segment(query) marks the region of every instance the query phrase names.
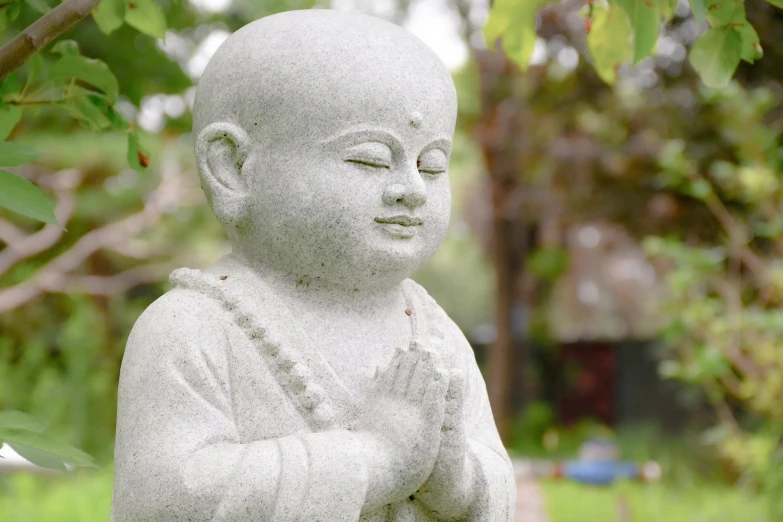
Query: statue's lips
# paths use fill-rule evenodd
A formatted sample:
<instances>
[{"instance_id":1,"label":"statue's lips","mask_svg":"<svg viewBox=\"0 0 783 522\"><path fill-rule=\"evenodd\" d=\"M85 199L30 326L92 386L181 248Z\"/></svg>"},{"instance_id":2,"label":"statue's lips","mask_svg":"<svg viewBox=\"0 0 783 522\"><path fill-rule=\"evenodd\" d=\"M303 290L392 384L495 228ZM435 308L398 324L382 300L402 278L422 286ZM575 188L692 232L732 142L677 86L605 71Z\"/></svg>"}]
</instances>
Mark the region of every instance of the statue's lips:
<instances>
[{"instance_id":1,"label":"statue's lips","mask_svg":"<svg viewBox=\"0 0 783 522\"><path fill-rule=\"evenodd\" d=\"M406 227L415 226L419 226L423 223L421 218L412 216L402 215L386 217L383 218L379 217L374 218L376 222L382 224L393 224L400 225Z\"/></svg>"}]
</instances>

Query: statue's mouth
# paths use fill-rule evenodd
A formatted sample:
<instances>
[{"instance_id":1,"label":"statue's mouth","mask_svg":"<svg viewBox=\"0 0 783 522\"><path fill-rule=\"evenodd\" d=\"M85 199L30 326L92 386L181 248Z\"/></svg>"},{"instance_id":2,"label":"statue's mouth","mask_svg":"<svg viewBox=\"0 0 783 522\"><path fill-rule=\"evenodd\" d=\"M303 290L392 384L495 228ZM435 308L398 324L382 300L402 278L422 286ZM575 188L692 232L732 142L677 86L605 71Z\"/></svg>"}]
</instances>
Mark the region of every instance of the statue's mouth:
<instances>
[{"instance_id":1,"label":"statue's mouth","mask_svg":"<svg viewBox=\"0 0 783 522\"><path fill-rule=\"evenodd\" d=\"M383 224L394 224L403 226L407 227L414 226L419 226L423 223L421 218L412 216L404 215L396 215L398 216L382 217L376 217L375 222Z\"/></svg>"}]
</instances>

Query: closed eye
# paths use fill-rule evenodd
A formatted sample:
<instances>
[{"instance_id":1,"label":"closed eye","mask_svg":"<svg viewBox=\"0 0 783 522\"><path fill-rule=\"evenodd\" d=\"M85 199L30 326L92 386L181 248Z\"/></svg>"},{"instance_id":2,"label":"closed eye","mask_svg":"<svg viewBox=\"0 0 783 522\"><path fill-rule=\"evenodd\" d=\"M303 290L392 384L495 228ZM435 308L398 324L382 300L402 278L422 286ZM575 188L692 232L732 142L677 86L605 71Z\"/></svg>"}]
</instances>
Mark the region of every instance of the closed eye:
<instances>
[{"instance_id":1,"label":"closed eye","mask_svg":"<svg viewBox=\"0 0 783 522\"><path fill-rule=\"evenodd\" d=\"M389 169L390 165L380 161L365 159L354 158L350 158L345 160L347 162L369 167L376 168Z\"/></svg>"},{"instance_id":2,"label":"closed eye","mask_svg":"<svg viewBox=\"0 0 783 522\"><path fill-rule=\"evenodd\" d=\"M421 173L432 175L436 175L444 173L447 170L444 168L439 166L427 165L422 165L421 159L417 159L417 170Z\"/></svg>"},{"instance_id":3,"label":"closed eye","mask_svg":"<svg viewBox=\"0 0 783 522\"><path fill-rule=\"evenodd\" d=\"M367 141L355 145L347 149L344 153L343 157L344 161L366 168L381 169L390 169L392 162L393 154L389 146L383 143L375 141Z\"/></svg>"},{"instance_id":4,"label":"closed eye","mask_svg":"<svg viewBox=\"0 0 783 522\"><path fill-rule=\"evenodd\" d=\"M435 148L437 149L430 149L422 153L417 160L417 168L420 173L428 174L434 176L446 172L448 161L446 154L442 150Z\"/></svg>"}]
</instances>

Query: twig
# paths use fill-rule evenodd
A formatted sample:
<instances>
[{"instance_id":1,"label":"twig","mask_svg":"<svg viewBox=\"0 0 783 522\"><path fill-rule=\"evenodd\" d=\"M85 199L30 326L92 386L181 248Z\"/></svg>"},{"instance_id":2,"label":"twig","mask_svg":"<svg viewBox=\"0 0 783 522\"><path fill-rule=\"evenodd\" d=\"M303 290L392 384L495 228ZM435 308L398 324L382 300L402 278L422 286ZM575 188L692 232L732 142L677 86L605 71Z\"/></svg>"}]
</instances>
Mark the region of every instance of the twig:
<instances>
[{"instance_id":1,"label":"twig","mask_svg":"<svg viewBox=\"0 0 783 522\"><path fill-rule=\"evenodd\" d=\"M0 242L10 245L23 240L26 238L26 234L20 229L5 219L0 219Z\"/></svg>"},{"instance_id":2,"label":"twig","mask_svg":"<svg viewBox=\"0 0 783 522\"><path fill-rule=\"evenodd\" d=\"M92 10L100 4L101 0L67 0L41 17L0 49L0 82L11 72L22 65L28 58L41 49L72 26L90 14Z\"/></svg>"},{"instance_id":3,"label":"twig","mask_svg":"<svg viewBox=\"0 0 783 522\"><path fill-rule=\"evenodd\" d=\"M138 239L131 239L125 243L113 246L109 249L123 256L134 259L141 260L148 259L165 253L165 249L159 245L154 245L149 242Z\"/></svg>"},{"instance_id":4,"label":"twig","mask_svg":"<svg viewBox=\"0 0 783 522\"><path fill-rule=\"evenodd\" d=\"M28 280L0 290L0 314L13 310L48 292L84 291L86 293L105 295L126 289L138 283L152 281L162 278L160 270L161 265L149 265L111 276L102 277L94 276L75 276L72 272L80 267L95 252L102 249L114 249L132 239L157 222L161 215L171 207L195 203L183 195L183 179L177 168L169 172L150 196L142 210L119 221L92 231L83 236L69 249L53 259Z\"/></svg>"},{"instance_id":5,"label":"twig","mask_svg":"<svg viewBox=\"0 0 783 522\"><path fill-rule=\"evenodd\" d=\"M709 380L704 383L705 388L710 396L710 401L718 416L722 424L729 427L735 433L742 431L737 420L730 407L723 398L718 398L719 393L718 392L719 386L713 381Z\"/></svg>"},{"instance_id":6,"label":"twig","mask_svg":"<svg viewBox=\"0 0 783 522\"><path fill-rule=\"evenodd\" d=\"M145 265L137 267L109 276L97 276L93 275L83 276L64 276L46 281L44 291L51 293L80 293L94 295L111 295L122 292L142 283L150 283L164 280L169 273L177 266L176 261L151 265Z\"/></svg>"},{"instance_id":7,"label":"twig","mask_svg":"<svg viewBox=\"0 0 783 522\"><path fill-rule=\"evenodd\" d=\"M710 211L719 222L729 236L734 246L737 248L740 258L747 268L758 277L763 278L765 273L765 264L745 243L746 227L739 223L717 195L713 193L704 200L704 201ZM697 173L694 177L709 183L703 176Z\"/></svg>"},{"instance_id":8,"label":"twig","mask_svg":"<svg viewBox=\"0 0 783 522\"><path fill-rule=\"evenodd\" d=\"M6 243L7 247L0 251L0 277L16 264L53 246L63 236L63 229L57 225L48 224L36 233L28 235L9 223L1 220L0 225L0 239ZM59 223L64 225L68 223L75 208L75 195L73 191L83 178L83 173L74 169L57 172L51 183L41 179L38 184L51 186L58 197L55 213Z\"/></svg>"},{"instance_id":9,"label":"twig","mask_svg":"<svg viewBox=\"0 0 783 522\"><path fill-rule=\"evenodd\" d=\"M761 378L760 372L750 359L742 354L742 305L740 295L741 288L740 287L741 283L736 283L736 279L731 279L727 280L718 278L714 280L713 285L716 290L720 293L722 298L726 304L728 314L733 330L733 336L732 340L729 344L729 349L727 354L731 363L742 373L742 377L748 377Z\"/></svg>"}]
</instances>

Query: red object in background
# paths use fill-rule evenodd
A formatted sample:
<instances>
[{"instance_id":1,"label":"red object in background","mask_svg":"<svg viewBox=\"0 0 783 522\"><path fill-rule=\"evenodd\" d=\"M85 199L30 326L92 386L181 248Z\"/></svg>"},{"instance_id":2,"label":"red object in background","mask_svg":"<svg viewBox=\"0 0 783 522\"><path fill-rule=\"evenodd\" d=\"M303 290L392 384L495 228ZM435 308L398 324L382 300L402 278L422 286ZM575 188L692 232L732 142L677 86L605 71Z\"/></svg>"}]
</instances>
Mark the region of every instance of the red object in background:
<instances>
[{"instance_id":1,"label":"red object in background","mask_svg":"<svg viewBox=\"0 0 783 522\"><path fill-rule=\"evenodd\" d=\"M562 345L560 360L561 368L560 374L561 380L557 395L557 410L562 424L569 425L588 418L597 420L609 426L613 426L616 420L615 403L615 393L617 361L615 348L611 343L593 342L576 342Z\"/></svg>"}]
</instances>

